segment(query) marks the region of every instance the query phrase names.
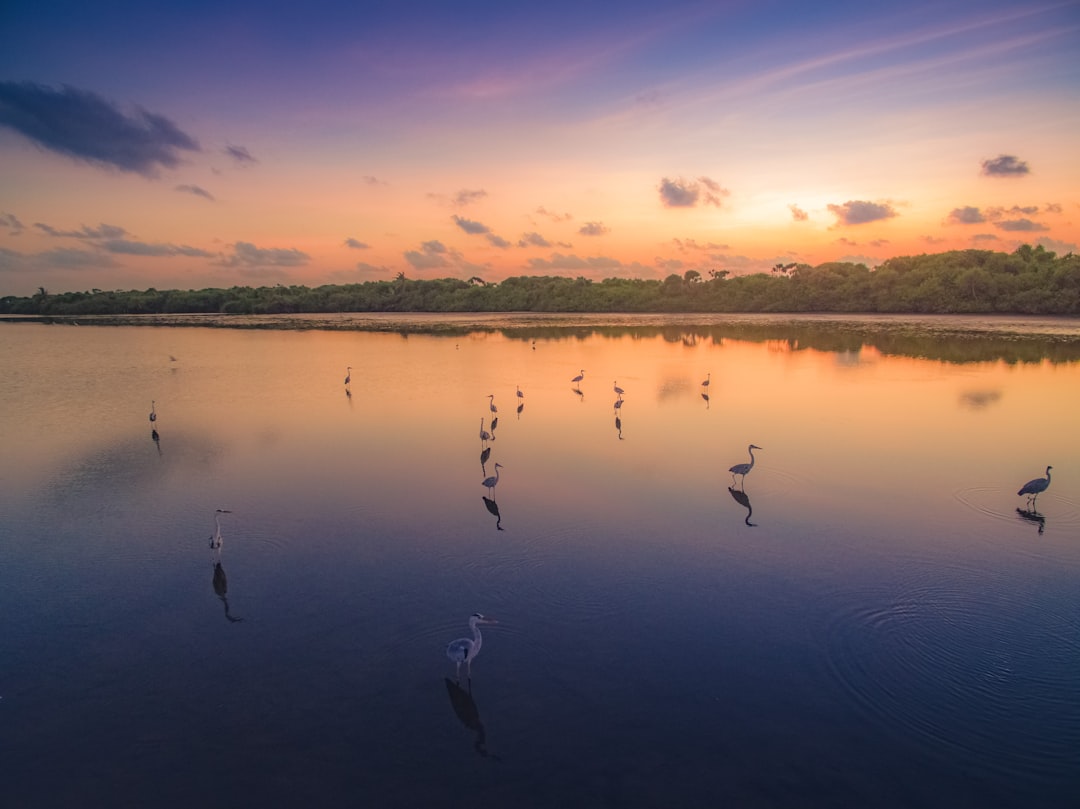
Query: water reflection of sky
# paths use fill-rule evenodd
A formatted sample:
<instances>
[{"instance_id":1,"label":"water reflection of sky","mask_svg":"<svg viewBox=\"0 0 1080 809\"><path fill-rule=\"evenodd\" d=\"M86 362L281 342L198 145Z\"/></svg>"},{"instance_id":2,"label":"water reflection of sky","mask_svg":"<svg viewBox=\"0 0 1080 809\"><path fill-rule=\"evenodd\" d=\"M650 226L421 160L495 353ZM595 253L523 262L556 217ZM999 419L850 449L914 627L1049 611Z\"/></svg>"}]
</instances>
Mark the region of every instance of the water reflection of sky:
<instances>
[{"instance_id":1,"label":"water reflection of sky","mask_svg":"<svg viewBox=\"0 0 1080 809\"><path fill-rule=\"evenodd\" d=\"M988 779L1019 747L979 735L980 722L1002 723L1044 762L1022 759L1010 776L1028 798L1059 794L1078 733L1075 686L1061 679L1080 659L1068 593L1075 593L1080 511L1070 468L1080 451L1073 410L1080 379L1077 363L950 363L860 349L856 355L761 341L608 333L527 341L497 332L455 335L0 325L3 509L0 516L8 584L0 596L12 655L3 695L12 727L26 728L43 701L63 705L27 736L26 756L68 752L94 765L97 745L139 752L165 780L180 776L107 717L116 712L174 756L179 738L207 743L197 724L218 722L222 739L247 748L236 775L210 768L217 783L235 784L273 765L308 783L277 751L324 747L323 778L339 785L358 751L377 767L368 780L406 800L432 799L414 784L417 770L431 783L464 788L442 760L459 753L490 767L447 703L445 647L476 609L499 617L473 670L488 750L529 764L500 780L499 796L516 800L547 773L555 802L588 787L587 756L627 790L640 773L695 765L680 792L688 802L722 787L706 764L720 748L747 773L741 798L761 800L769 775L752 759L768 760L812 784L799 759L841 772L854 759L914 778L895 762L907 755L952 789L947 773L959 762ZM1054 486L1038 501L1046 525L1018 519L1016 489L1054 464ZM228 616L208 544L217 507L233 511L222 527ZM727 472L752 442L764 448L742 486ZM837 793L874 802L880 783L842 780ZM500 419L483 465L480 419L490 424L489 393ZM48 731L67 732L73 722L100 728L59 747ZM664 716L639 712L641 693L665 694ZM212 687L224 717L200 705ZM154 400L160 441L151 441L150 400ZM207 678L217 664L229 671L229 684ZM495 490L480 484L503 464ZM341 382L352 365L351 397Z\"/></svg>"}]
</instances>

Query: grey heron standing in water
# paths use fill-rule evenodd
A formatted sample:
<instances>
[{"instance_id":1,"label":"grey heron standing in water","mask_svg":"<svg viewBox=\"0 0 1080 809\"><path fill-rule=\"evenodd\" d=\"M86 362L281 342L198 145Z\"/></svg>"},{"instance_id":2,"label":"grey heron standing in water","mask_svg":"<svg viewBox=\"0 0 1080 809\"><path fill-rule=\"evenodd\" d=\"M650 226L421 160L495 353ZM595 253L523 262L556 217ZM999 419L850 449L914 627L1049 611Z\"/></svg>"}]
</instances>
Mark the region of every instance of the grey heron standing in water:
<instances>
[{"instance_id":1,"label":"grey heron standing in water","mask_svg":"<svg viewBox=\"0 0 1080 809\"><path fill-rule=\"evenodd\" d=\"M571 379L571 383L578 384L583 380L585 371L582 369L578 375Z\"/></svg>"},{"instance_id":2,"label":"grey heron standing in water","mask_svg":"<svg viewBox=\"0 0 1080 809\"><path fill-rule=\"evenodd\" d=\"M156 410L155 406L155 402L156 401L152 400L152 405L151 410L149 416L149 420L152 425L156 422L157 418Z\"/></svg>"},{"instance_id":3,"label":"grey heron standing in water","mask_svg":"<svg viewBox=\"0 0 1080 809\"><path fill-rule=\"evenodd\" d=\"M497 485L499 481L499 471L502 467L501 463L496 462L494 467L495 471L495 475L488 477L482 481L482 485L489 489L494 489Z\"/></svg>"},{"instance_id":4,"label":"grey heron standing in water","mask_svg":"<svg viewBox=\"0 0 1080 809\"><path fill-rule=\"evenodd\" d=\"M1028 495L1029 502L1033 505L1039 494L1043 492L1049 487L1051 480L1051 473L1052 466L1047 466L1046 471L1046 476L1042 478L1037 478L1029 481L1016 493L1019 495Z\"/></svg>"},{"instance_id":5,"label":"grey heron standing in water","mask_svg":"<svg viewBox=\"0 0 1080 809\"><path fill-rule=\"evenodd\" d=\"M215 533L210 539L210 548L215 551L220 553L223 543L223 539L221 530L220 517L221 514L231 514L230 510L217 509L215 515Z\"/></svg>"},{"instance_id":6,"label":"grey heron standing in water","mask_svg":"<svg viewBox=\"0 0 1080 809\"><path fill-rule=\"evenodd\" d=\"M733 476L733 481L735 475L741 476L745 482L745 475L751 471L755 462L755 458L753 452L755 449L762 450L762 448L756 445L750 444L748 450L751 460L747 463L736 464L729 469Z\"/></svg>"},{"instance_id":7,"label":"grey heron standing in water","mask_svg":"<svg viewBox=\"0 0 1080 809\"><path fill-rule=\"evenodd\" d=\"M351 382L351 365L347 369L347 374L344 380L344 385L348 386Z\"/></svg>"},{"instance_id":8,"label":"grey heron standing in water","mask_svg":"<svg viewBox=\"0 0 1080 809\"><path fill-rule=\"evenodd\" d=\"M489 400L489 409L493 415L497 414L498 410L496 405L494 404L493 397L493 393L488 396Z\"/></svg>"},{"instance_id":9,"label":"grey heron standing in water","mask_svg":"<svg viewBox=\"0 0 1080 809\"><path fill-rule=\"evenodd\" d=\"M479 625L484 624L492 624L499 623L495 620L487 618L478 612L469 617L469 625L473 638L461 638L451 641L448 645L446 651L448 658L456 664L456 677L460 680L460 666L464 662L467 668L467 677L471 680L471 661L479 654L482 643L482 638Z\"/></svg>"}]
</instances>

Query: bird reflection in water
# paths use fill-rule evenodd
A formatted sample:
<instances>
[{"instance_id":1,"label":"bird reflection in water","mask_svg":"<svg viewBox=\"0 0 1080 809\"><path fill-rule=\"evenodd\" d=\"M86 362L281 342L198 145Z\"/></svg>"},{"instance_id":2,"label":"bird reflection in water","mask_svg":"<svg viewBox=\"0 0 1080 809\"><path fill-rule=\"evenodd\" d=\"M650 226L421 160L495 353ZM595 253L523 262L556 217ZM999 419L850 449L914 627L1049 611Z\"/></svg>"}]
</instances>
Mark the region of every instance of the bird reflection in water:
<instances>
[{"instance_id":1,"label":"bird reflection in water","mask_svg":"<svg viewBox=\"0 0 1080 809\"><path fill-rule=\"evenodd\" d=\"M483 501L487 511L496 517L496 527L498 531L506 530L501 527L501 515L498 505L494 499L486 496L482 496Z\"/></svg>"},{"instance_id":2,"label":"bird reflection in water","mask_svg":"<svg viewBox=\"0 0 1080 809\"><path fill-rule=\"evenodd\" d=\"M704 392L700 394L706 405L706 409L709 409L710 403L710 397L708 393Z\"/></svg>"},{"instance_id":3,"label":"bird reflection in water","mask_svg":"<svg viewBox=\"0 0 1080 809\"><path fill-rule=\"evenodd\" d=\"M1018 507L1016 511L1020 518L1028 522L1034 523L1038 525L1038 534L1043 534L1045 529L1045 516L1033 509L1022 509Z\"/></svg>"},{"instance_id":4,"label":"bird reflection in water","mask_svg":"<svg viewBox=\"0 0 1080 809\"><path fill-rule=\"evenodd\" d=\"M622 424L621 417L616 413L614 424L617 432L617 436L618 440L624 440L622 434Z\"/></svg>"},{"instance_id":5,"label":"bird reflection in water","mask_svg":"<svg viewBox=\"0 0 1080 809\"><path fill-rule=\"evenodd\" d=\"M227 597L228 585L226 573L223 567L222 558L223 539L220 520L222 514L231 514L229 510L218 509L215 514L215 532L209 539L210 548L213 552L213 575L212 584L215 593L223 603L226 617L229 622L242 622L244 618L234 617L231 613Z\"/></svg>"},{"instance_id":6,"label":"bird reflection in water","mask_svg":"<svg viewBox=\"0 0 1080 809\"><path fill-rule=\"evenodd\" d=\"M475 733L474 749L480 756L501 762L500 756L488 752L486 745L486 733L480 717L479 711L471 692L471 682L468 690L464 689L449 678L444 678L444 682L455 714L464 726Z\"/></svg>"},{"instance_id":7,"label":"bird reflection in water","mask_svg":"<svg viewBox=\"0 0 1080 809\"><path fill-rule=\"evenodd\" d=\"M155 445L160 456L162 453L160 442L160 436L156 428L152 428L151 438Z\"/></svg>"},{"instance_id":8,"label":"bird reflection in water","mask_svg":"<svg viewBox=\"0 0 1080 809\"><path fill-rule=\"evenodd\" d=\"M480 461L482 469L482 474L487 475L486 470L486 463L489 459L491 454L491 447L485 447L482 451L480 455Z\"/></svg>"},{"instance_id":9,"label":"bird reflection in water","mask_svg":"<svg viewBox=\"0 0 1080 809\"><path fill-rule=\"evenodd\" d=\"M756 527L757 524L750 521L752 514L752 506L749 498L745 491L729 486L728 490L734 500L747 509L747 514L744 521L747 526Z\"/></svg>"}]
</instances>

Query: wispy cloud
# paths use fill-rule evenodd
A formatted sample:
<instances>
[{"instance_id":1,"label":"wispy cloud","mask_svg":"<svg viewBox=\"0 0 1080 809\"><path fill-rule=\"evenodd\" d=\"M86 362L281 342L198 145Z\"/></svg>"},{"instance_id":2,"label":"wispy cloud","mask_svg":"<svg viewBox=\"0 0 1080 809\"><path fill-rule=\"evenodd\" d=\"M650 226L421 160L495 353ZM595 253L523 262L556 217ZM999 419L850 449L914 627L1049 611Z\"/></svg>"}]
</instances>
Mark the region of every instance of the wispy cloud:
<instances>
[{"instance_id":1,"label":"wispy cloud","mask_svg":"<svg viewBox=\"0 0 1080 809\"><path fill-rule=\"evenodd\" d=\"M793 220L798 222L807 221L809 218L809 214L804 210L795 204L790 204L788 207L791 212Z\"/></svg>"},{"instance_id":2,"label":"wispy cloud","mask_svg":"<svg viewBox=\"0 0 1080 809\"><path fill-rule=\"evenodd\" d=\"M109 253L154 257L165 257L180 256L210 258L215 257L214 253L185 245L176 245L165 243L148 243L122 239L115 239L101 242L100 246Z\"/></svg>"},{"instance_id":3,"label":"wispy cloud","mask_svg":"<svg viewBox=\"0 0 1080 809\"><path fill-rule=\"evenodd\" d=\"M351 237L345 239L344 244L346 246L353 249L369 249L370 245Z\"/></svg>"},{"instance_id":4,"label":"wispy cloud","mask_svg":"<svg viewBox=\"0 0 1080 809\"><path fill-rule=\"evenodd\" d=\"M473 235L487 234L491 232L490 228L477 221L469 220L455 214L451 218L458 227L468 234Z\"/></svg>"},{"instance_id":5,"label":"wispy cloud","mask_svg":"<svg viewBox=\"0 0 1080 809\"><path fill-rule=\"evenodd\" d=\"M730 192L723 188L715 181L710 178L703 176L693 180L663 178L658 189L662 204L666 207L676 208L681 207L694 207L700 202L717 207L721 207L721 197L729 196Z\"/></svg>"},{"instance_id":6,"label":"wispy cloud","mask_svg":"<svg viewBox=\"0 0 1080 809\"><path fill-rule=\"evenodd\" d=\"M578 229L578 234L585 236L600 236L610 232L610 229L601 222L592 221L586 223Z\"/></svg>"},{"instance_id":7,"label":"wispy cloud","mask_svg":"<svg viewBox=\"0 0 1080 809\"><path fill-rule=\"evenodd\" d=\"M25 228L22 223L14 214L4 212L0 214L0 227L6 228L10 231L10 235L20 235Z\"/></svg>"},{"instance_id":8,"label":"wispy cloud","mask_svg":"<svg viewBox=\"0 0 1080 809\"><path fill-rule=\"evenodd\" d=\"M0 272L12 273L60 270L74 270L107 269L117 266L115 261L107 254L97 250L88 250L77 248L60 248L29 254L22 253L4 248L0 248Z\"/></svg>"},{"instance_id":9,"label":"wispy cloud","mask_svg":"<svg viewBox=\"0 0 1080 809\"><path fill-rule=\"evenodd\" d=\"M998 177L1014 177L1027 175L1031 172L1028 164L1015 156L1002 154L995 158L982 161L981 166L981 174L985 176Z\"/></svg>"},{"instance_id":10,"label":"wispy cloud","mask_svg":"<svg viewBox=\"0 0 1080 809\"><path fill-rule=\"evenodd\" d=\"M569 213L560 214L550 211L545 206L539 206L535 211L536 213L549 219L555 222L559 222L571 220L574 217Z\"/></svg>"},{"instance_id":11,"label":"wispy cloud","mask_svg":"<svg viewBox=\"0 0 1080 809\"><path fill-rule=\"evenodd\" d=\"M857 200L853 200L840 204L828 204L828 208L837 218L837 224L846 225L856 225L893 218L898 215L891 204Z\"/></svg>"},{"instance_id":12,"label":"wispy cloud","mask_svg":"<svg viewBox=\"0 0 1080 809\"><path fill-rule=\"evenodd\" d=\"M221 151L233 160L237 165L246 166L258 163L259 162L250 152L245 146L229 145Z\"/></svg>"},{"instance_id":13,"label":"wispy cloud","mask_svg":"<svg viewBox=\"0 0 1080 809\"><path fill-rule=\"evenodd\" d=\"M0 125L7 126L44 148L93 165L155 177L161 168L173 169L181 163L183 153L200 151L199 143L166 117L138 107L127 113L95 93L65 85L60 90L30 82L0 82Z\"/></svg>"},{"instance_id":14,"label":"wispy cloud","mask_svg":"<svg viewBox=\"0 0 1080 809\"><path fill-rule=\"evenodd\" d=\"M84 225L80 230L60 230L44 223L35 223L34 227L51 237L64 238L73 238L85 240L116 239L127 235L126 229L118 226L101 223L96 229Z\"/></svg>"},{"instance_id":15,"label":"wispy cloud","mask_svg":"<svg viewBox=\"0 0 1080 809\"><path fill-rule=\"evenodd\" d=\"M978 207L967 206L953 209L946 218L946 224L978 224L986 221L986 217Z\"/></svg>"},{"instance_id":16,"label":"wispy cloud","mask_svg":"<svg viewBox=\"0 0 1080 809\"><path fill-rule=\"evenodd\" d=\"M540 234L536 232L530 232L522 235L518 242L518 247L535 247L548 248L552 246L548 240Z\"/></svg>"},{"instance_id":17,"label":"wispy cloud","mask_svg":"<svg viewBox=\"0 0 1080 809\"><path fill-rule=\"evenodd\" d=\"M232 245L232 254L223 256L219 264L228 267L291 267L302 266L308 263L310 257L306 253L294 248L260 248L251 243L239 241Z\"/></svg>"},{"instance_id":18,"label":"wispy cloud","mask_svg":"<svg viewBox=\"0 0 1080 809\"><path fill-rule=\"evenodd\" d=\"M1012 232L1038 232L1050 230L1047 226L1033 221L1027 218L1018 218L1020 219L1004 220L993 222L994 226L1002 230Z\"/></svg>"},{"instance_id":19,"label":"wispy cloud","mask_svg":"<svg viewBox=\"0 0 1080 809\"><path fill-rule=\"evenodd\" d=\"M199 186L195 185L190 185L183 184L175 186L175 190L178 192L190 194L204 198L210 201L214 201L215 199L211 193Z\"/></svg>"}]
</instances>

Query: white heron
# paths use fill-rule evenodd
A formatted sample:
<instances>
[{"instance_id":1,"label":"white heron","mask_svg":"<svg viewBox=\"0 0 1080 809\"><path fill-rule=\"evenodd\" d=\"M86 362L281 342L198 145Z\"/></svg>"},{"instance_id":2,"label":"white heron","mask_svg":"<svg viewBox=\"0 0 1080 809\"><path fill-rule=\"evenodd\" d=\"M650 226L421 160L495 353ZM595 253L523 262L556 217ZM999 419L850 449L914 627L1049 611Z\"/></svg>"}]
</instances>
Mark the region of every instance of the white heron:
<instances>
[{"instance_id":1,"label":"white heron","mask_svg":"<svg viewBox=\"0 0 1080 809\"><path fill-rule=\"evenodd\" d=\"M152 424L156 422L157 418L156 410L155 406L155 402L156 401L152 400L152 407L149 416L149 420Z\"/></svg>"},{"instance_id":2,"label":"white heron","mask_svg":"<svg viewBox=\"0 0 1080 809\"><path fill-rule=\"evenodd\" d=\"M738 475L742 476L744 481L746 475L751 471L754 465L755 461L753 450L762 450L762 448L756 445L750 444L748 450L750 457L750 462L746 463L736 464L729 469L733 476Z\"/></svg>"},{"instance_id":3,"label":"white heron","mask_svg":"<svg viewBox=\"0 0 1080 809\"><path fill-rule=\"evenodd\" d=\"M496 462L494 467L495 471L495 475L488 477L482 481L482 485L489 489L494 489L499 481L499 471L502 467L501 463Z\"/></svg>"},{"instance_id":4,"label":"white heron","mask_svg":"<svg viewBox=\"0 0 1080 809\"><path fill-rule=\"evenodd\" d=\"M451 641L448 645L446 651L448 658L456 664L456 676L460 680L460 665L464 662L467 668L467 677L471 679L471 661L479 654L482 643L482 636L479 628L480 624L497 624L496 620L488 618L479 613L474 613L469 619L469 625L473 638L461 638Z\"/></svg>"},{"instance_id":5,"label":"white heron","mask_svg":"<svg viewBox=\"0 0 1080 809\"><path fill-rule=\"evenodd\" d=\"M707 376L706 380L702 381L701 386L708 388L711 382L711 371Z\"/></svg>"},{"instance_id":6,"label":"white heron","mask_svg":"<svg viewBox=\"0 0 1080 809\"><path fill-rule=\"evenodd\" d=\"M583 379L585 371L582 369L578 375L571 379L571 383L579 384Z\"/></svg>"},{"instance_id":7,"label":"white heron","mask_svg":"<svg viewBox=\"0 0 1080 809\"><path fill-rule=\"evenodd\" d=\"M488 396L489 400L489 407L492 414L497 414L498 410L493 400L493 393Z\"/></svg>"},{"instance_id":8,"label":"white heron","mask_svg":"<svg viewBox=\"0 0 1080 809\"><path fill-rule=\"evenodd\" d=\"M625 392L622 388L617 385L617 380L615 380L613 389L616 394L621 398Z\"/></svg>"},{"instance_id":9,"label":"white heron","mask_svg":"<svg viewBox=\"0 0 1080 809\"><path fill-rule=\"evenodd\" d=\"M480 439L484 442L489 441L491 437L490 433L484 429L484 419L482 416L479 434Z\"/></svg>"},{"instance_id":10,"label":"white heron","mask_svg":"<svg viewBox=\"0 0 1080 809\"><path fill-rule=\"evenodd\" d=\"M215 533L210 539L210 548L216 551L220 552L223 542L220 520L220 515L233 513L229 510L217 509L215 515Z\"/></svg>"},{"instance_id":11,"label":"white heron","mask_svg":"<svg viewBox=\"0 0 1080 809\"><path fill-rule=\"evenodd\" d=\"M351 365L347 369L347 374L344 380L344 383L346 386L350 384L351 380Z\"/></svg>"},{"instance_id":12,"label":"white heron","mask_svg":"<svg viewBox=\"0 0 1080 809\"><path fill-rule=\"evenodd\" d=\"M1029 501L1033 504L1039 494L1046 490L1049 486L1051 481L1051 473L1052 466L1047 466L1046 471L1046 476L1043 478L1036 478L1026 483L1017 493L1019 495L1028 495Z\"/></svg>"}]
</instances>

